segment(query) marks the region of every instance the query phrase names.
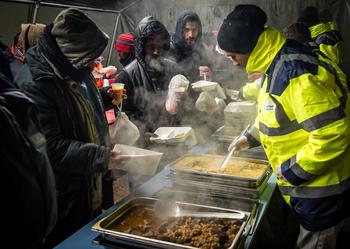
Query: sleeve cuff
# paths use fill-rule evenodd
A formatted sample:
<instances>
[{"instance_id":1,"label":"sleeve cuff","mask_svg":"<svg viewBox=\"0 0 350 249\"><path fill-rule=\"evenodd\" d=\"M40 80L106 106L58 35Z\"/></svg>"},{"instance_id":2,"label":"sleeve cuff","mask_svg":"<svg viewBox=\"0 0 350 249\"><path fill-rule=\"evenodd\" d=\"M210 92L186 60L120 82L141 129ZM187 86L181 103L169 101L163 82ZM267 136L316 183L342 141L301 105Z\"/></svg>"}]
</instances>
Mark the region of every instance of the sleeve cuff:
<instances>
[{"instance_id":1,"label":"sleeve cuff","mask_svg":"<svg viewBox=\"0 0 350 249\"><path fill-rule=\"evenodd\" d=\"M286 162L282 163L281 168L282 175L287 179L287 181L296 186L298 186L310 180L313 176L312 174L308 173L302 169L300 165L295 161L295 156L292 158L287 160Z\"/></svg>"},{"instance_id":2,"label":"sleeve cuff","mask_svg":"<svg viewBox=\"0 0 350 249\"><path fill-rule=\"evenodd\" d=\"M107 147L102 146L101 150L99 152L95 161L94 172L97 173L102 173L106 172L108 167L109 155L110 149Z\"/></svg>"}]
</instances>

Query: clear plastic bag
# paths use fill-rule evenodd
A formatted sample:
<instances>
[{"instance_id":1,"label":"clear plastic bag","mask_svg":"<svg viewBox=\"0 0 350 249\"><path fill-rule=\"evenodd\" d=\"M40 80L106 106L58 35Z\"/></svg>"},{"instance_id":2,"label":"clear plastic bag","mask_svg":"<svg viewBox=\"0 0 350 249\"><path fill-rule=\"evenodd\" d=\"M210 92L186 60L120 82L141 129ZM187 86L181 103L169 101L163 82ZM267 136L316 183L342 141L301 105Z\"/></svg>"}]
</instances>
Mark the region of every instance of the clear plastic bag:
<instances>
[{"instance_id":1,"label":"clear plastic bag","mask_svg":"<svg viewBox=\"0 0 350 249\"><path fill-rule=\"evenodd\" d=\"M135 124L130 121L127 115L123 112L122 112L117 115L115 123L109 126L109 132L112 145L113 144L120 144L131 145L135 144L139 137L140 137L140 133L139 130Z\"/></svg>"}]
</instances>

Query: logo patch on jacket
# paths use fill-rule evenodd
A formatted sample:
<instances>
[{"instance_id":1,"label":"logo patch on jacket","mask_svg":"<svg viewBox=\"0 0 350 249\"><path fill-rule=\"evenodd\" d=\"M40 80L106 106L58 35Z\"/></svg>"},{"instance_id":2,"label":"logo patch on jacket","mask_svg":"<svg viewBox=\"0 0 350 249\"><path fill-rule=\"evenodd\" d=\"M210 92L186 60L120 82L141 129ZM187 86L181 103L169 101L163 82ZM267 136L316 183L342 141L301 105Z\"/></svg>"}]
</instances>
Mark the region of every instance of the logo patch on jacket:
<instances>
[{"instance_id":1,"label":"logo patch on jacket","mask_svg":"<svg viewBox=\"0 0 350 249\"><path fill-rule=\"evenodd\" d=\"M275 105L273 101L265 101L263 104L263 109L267 111L273 111L275 109Z\"/></svg>"}]
</instances>

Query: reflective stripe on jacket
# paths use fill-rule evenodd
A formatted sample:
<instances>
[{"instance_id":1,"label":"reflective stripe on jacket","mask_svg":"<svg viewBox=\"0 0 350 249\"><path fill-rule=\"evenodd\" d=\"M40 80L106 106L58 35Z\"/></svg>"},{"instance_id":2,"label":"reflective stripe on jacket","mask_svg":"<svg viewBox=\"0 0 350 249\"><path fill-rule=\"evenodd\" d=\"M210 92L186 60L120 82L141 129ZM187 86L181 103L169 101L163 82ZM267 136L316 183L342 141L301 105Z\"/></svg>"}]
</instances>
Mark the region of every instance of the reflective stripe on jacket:
<instances>
[{"instance_id":1,"label":"reflective stripe on jacket","mask_svg":"<svg viewBox=\"0 0 350 249\"><path fill-rule=\"evenodd\" d=\"M279 32L271 28L267 28L260 36L258 41L247 62L247 73L257 71L265 73L266 77L258 98L258 116L256 122L259 132L259 136L274 172L276 172L276 167L281 165L283 175L288 181L277 180L281 192L286 200L300 216L304 227L309 230L317 230L326 228L337 222L348 213L344 207L344 198L350 204L350 169L349 165L350 157L350 122L349 118L350 108L348 99L349 93L346 84L346 77L335 63L328 64L325 59L320 58L308 48L292 40L286 41ZM342 197L346 191L349 192L347 199Z\"/></svg>"},{"instance_id":2,"label":"reflective stripe on jacket","mask_svg":"<svg viewBox=\"0 0 350 249\"><path fill-rule=\"evenodd\" d=\"M328 23L321 23L310 27L311 37L316 43L319 47L320 51L324 53L328 57L339 65L342 63L343 40L339 31L335 29L337 27L333 21Z\"/></svg>"}]
</instances>

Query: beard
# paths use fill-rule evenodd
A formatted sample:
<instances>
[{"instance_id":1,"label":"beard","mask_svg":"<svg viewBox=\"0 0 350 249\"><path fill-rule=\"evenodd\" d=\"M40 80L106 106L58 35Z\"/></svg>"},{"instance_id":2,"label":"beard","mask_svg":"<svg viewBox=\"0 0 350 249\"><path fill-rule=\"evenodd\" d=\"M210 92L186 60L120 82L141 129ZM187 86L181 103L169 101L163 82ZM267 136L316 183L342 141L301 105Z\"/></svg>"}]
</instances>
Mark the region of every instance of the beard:
<instances>
[{"instance_id":1,"label":"beard","mask_svg":"<svg viewBox=\"0 0 350 249\"><path fill-rule=\"evenodd\" d=\"M129 55L128 57L124 58L120 58L119 61L123 66L124 67L131 63L134 59L134 58L133 54Z\"/></svg>"},{"instance_id":2,"label":"beard","mask_svg":"<svg viewBox=\"0 0 350 249\"><path fill-rule=\"evenodd\" d=\"M165 63L164 58L160 57L155 58L148 55L145 56L145 61L148 69L151 71L157 72L160 73L164 71L165 69Z\"/></svg>"}]
</instances>

